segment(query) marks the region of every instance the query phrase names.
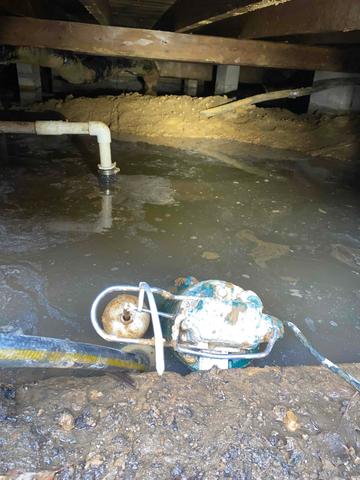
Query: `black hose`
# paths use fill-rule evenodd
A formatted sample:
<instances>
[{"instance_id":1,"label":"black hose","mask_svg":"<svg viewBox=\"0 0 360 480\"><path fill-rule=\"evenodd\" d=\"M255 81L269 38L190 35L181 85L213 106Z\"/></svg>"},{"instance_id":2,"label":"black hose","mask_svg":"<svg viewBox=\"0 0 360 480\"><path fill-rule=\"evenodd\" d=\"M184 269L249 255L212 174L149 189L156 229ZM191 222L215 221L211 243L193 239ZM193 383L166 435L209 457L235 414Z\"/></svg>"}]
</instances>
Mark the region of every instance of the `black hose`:
<instances>
[{"instance_id":1,"label":"black hose","mask_svg":"<svg viewBox=\"0 0 360 480\"><path fill-rule=\"evenodd\" d=\"M146 371L148 367L146 359L141 356L134 353L127 353L109 347L52 338L22 335L0 334L0 367L6 368L19 367L56 368L87 369L121 369L127 371Z\"/></svg>"}]
</instances>

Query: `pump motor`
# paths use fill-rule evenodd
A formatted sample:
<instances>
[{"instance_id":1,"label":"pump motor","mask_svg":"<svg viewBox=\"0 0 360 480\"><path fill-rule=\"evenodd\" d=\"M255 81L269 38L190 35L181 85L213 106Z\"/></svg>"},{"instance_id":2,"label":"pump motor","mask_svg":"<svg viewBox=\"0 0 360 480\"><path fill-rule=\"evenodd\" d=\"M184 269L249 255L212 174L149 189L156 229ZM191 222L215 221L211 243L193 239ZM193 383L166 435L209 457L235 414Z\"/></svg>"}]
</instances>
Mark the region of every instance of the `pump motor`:
<instances>
[{"instance_id":1,"label":"pump motor","mask_svg":"<svg viewBox=\"0 0 360 480\"><path fill-rule=\"evenodd\" d=\"M193 370L207 370L214 366L224 369L245 367L254 359L262 358L269 355L276 341L284 332L282 322L274 317L263 313L263 304L257 294L228 282L217 280L197 281L193 276L176 279L174 292L169 292L159 288L154 288L143 282L137 287L124 285L109 287L98 295L91 308L91 321L98 334L106 340L126 345L133 345L132 349L148 355L152 346L155 350L154 354L156 370L161 374L165 370L164 347L171 348L184 364ZM99 318L99 311L105 300L115 293L119 295L109 301L103 311L101 322ZM153 338L144 338L151 318ZM147 298L147 306L145 302L145 294Z\"/></svg>"}]
</instances>

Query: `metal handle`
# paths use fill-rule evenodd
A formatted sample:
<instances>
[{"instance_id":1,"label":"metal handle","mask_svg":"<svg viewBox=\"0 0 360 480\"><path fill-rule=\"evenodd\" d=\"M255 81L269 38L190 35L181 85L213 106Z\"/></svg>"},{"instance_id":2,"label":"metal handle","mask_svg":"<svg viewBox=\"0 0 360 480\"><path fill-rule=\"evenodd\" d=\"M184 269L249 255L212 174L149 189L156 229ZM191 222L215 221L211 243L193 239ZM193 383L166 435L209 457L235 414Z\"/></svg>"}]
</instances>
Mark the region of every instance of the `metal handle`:
<instances>
[{"instance_id":1,"label":"metal handle","mask_svg":"<svg viewBox=\"0 0 360 480\"><path fill-rule=\"evenodd\" d=\"M273 333L264 351L260 352L248 353L219 353L202 350L195 347L182 347L176 344L175 351L185 354L194 355L201 357L216 359L238 360L243 359L260 359L265 357L270 354L275 343L279 336L279 332L278 329L274 329Z\"/></svg>"}]
</instances>

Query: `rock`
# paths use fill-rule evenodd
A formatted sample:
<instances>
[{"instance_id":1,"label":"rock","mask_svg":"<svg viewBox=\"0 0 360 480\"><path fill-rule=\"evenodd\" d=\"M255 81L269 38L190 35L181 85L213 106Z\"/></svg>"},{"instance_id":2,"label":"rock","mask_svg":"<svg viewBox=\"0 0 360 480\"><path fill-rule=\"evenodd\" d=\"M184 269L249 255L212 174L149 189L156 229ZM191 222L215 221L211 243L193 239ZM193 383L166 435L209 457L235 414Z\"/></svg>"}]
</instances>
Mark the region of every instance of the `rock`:
<instances>
[{"instance_id":1,"label":"rock","mask_svg":"<svg viewBox=\"0 0 360 480\"><path fill-rule=\"evenodd\" d=\"M97 454L89 454L87 458L87 462L86 463L85 468L88 469L92 467L97 467L103 464L104 462L104 461L101 455Z\"/></svg>"},{"instance_id":2,"label":"rock","mask_svg":"<svg viewBox=\"0 0 360 480\"><path fill-rule=\"evenodd\" d=\"M283 422L286 414L286 410L285 406L281 405L277 405L273 407L273 413L276 420L276 421Z\"/></svg>"},{"instance_id":3,"label":"rock","mask_svg":"<svg viewBox=\"0 0 360 480\"><path fill-rule=\"evenodd\" d=\"M88 411L85 410L82 414L78 416L75 420L74 426L78 429L88 429L96 426L97 425L97 421L95 417Z\"/></svg>"},{"instance_id":4,"label":"rock","mask_svg":"<svg viewBox=\"0 0 360 480\"><path fill-rule=\"evenodd\" d=\"M294 432L299 429L300 425L298 418L292 410L288 410L285 415L284 420L284 424L286 428L289 432Z\"/></svg>"},{"instance_id":5,"label":"rock","mask_svg":"<svg viewBox=\"0 0 360 480\"><path fill-rule=\"evenodd\" d=\"M104 395L101 391L95 390L90 390L89 395L90 400L97 400L104 396Z\"/></svg>"},{"instance_id":6,"label":"rock","mask_svg":"<svg viewBox=\"0 0 360 480\"><path fill-rule=\"evenodd\" d=\"M73 430L73 429L75 425L75 420L72 414L69 412L63 411L60 415L58 421L59 426L65 431L69 432L69 431Z\"/></svg>"},{"instance_id":7,"label":"rock","mask_svg":"<svg viewBox=\"0 0 360 480\"><path fill-rule=\"evenodd\" d=\"M205 259L208 260L216 260L220 258L220 255L215 252L209 251L204 251L201 256Z\"/></svg>"}]
</instances>

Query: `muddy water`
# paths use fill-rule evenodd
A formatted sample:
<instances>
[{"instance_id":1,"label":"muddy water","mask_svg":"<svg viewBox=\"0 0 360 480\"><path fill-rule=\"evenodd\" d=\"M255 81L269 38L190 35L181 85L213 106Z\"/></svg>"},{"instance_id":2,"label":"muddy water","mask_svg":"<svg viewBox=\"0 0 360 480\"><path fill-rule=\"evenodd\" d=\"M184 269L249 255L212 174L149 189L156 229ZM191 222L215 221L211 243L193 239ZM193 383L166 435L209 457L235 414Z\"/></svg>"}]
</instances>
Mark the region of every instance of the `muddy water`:
<instances>
[{"instance_id":1,"label":"muddy water","mask_svg":"<svg viewBox=\"0 0 360 480\"><path fill-rule=\"evenodd\" d=\"M70 338L74 340L101 342L90 326L89 311L92 300L101 289L116 283L136 284L141 280L169 289L178 275L193 275L200 279L225 279L257 292L263 300L266 312L295 322L321 351L335 361L347 362L360 361L359 343L360 333L360 256L359 197L352 185L354 172L309 159L292 157L290 153L240 147L232 148L232 162L223 163L219 154L214 157L141 144L113 142L113 154L122 171L110 195L101 192L88 164L96 163L96 145L88 144L89 153L80 152L70 140L65 138L40 138L19 136L10 140L8 162L3 161L0 188L0 326L12 326L26 333ZM279 364L284 365L315 362L288 332L262 364Z\"/></svg>"}]
</instances>

